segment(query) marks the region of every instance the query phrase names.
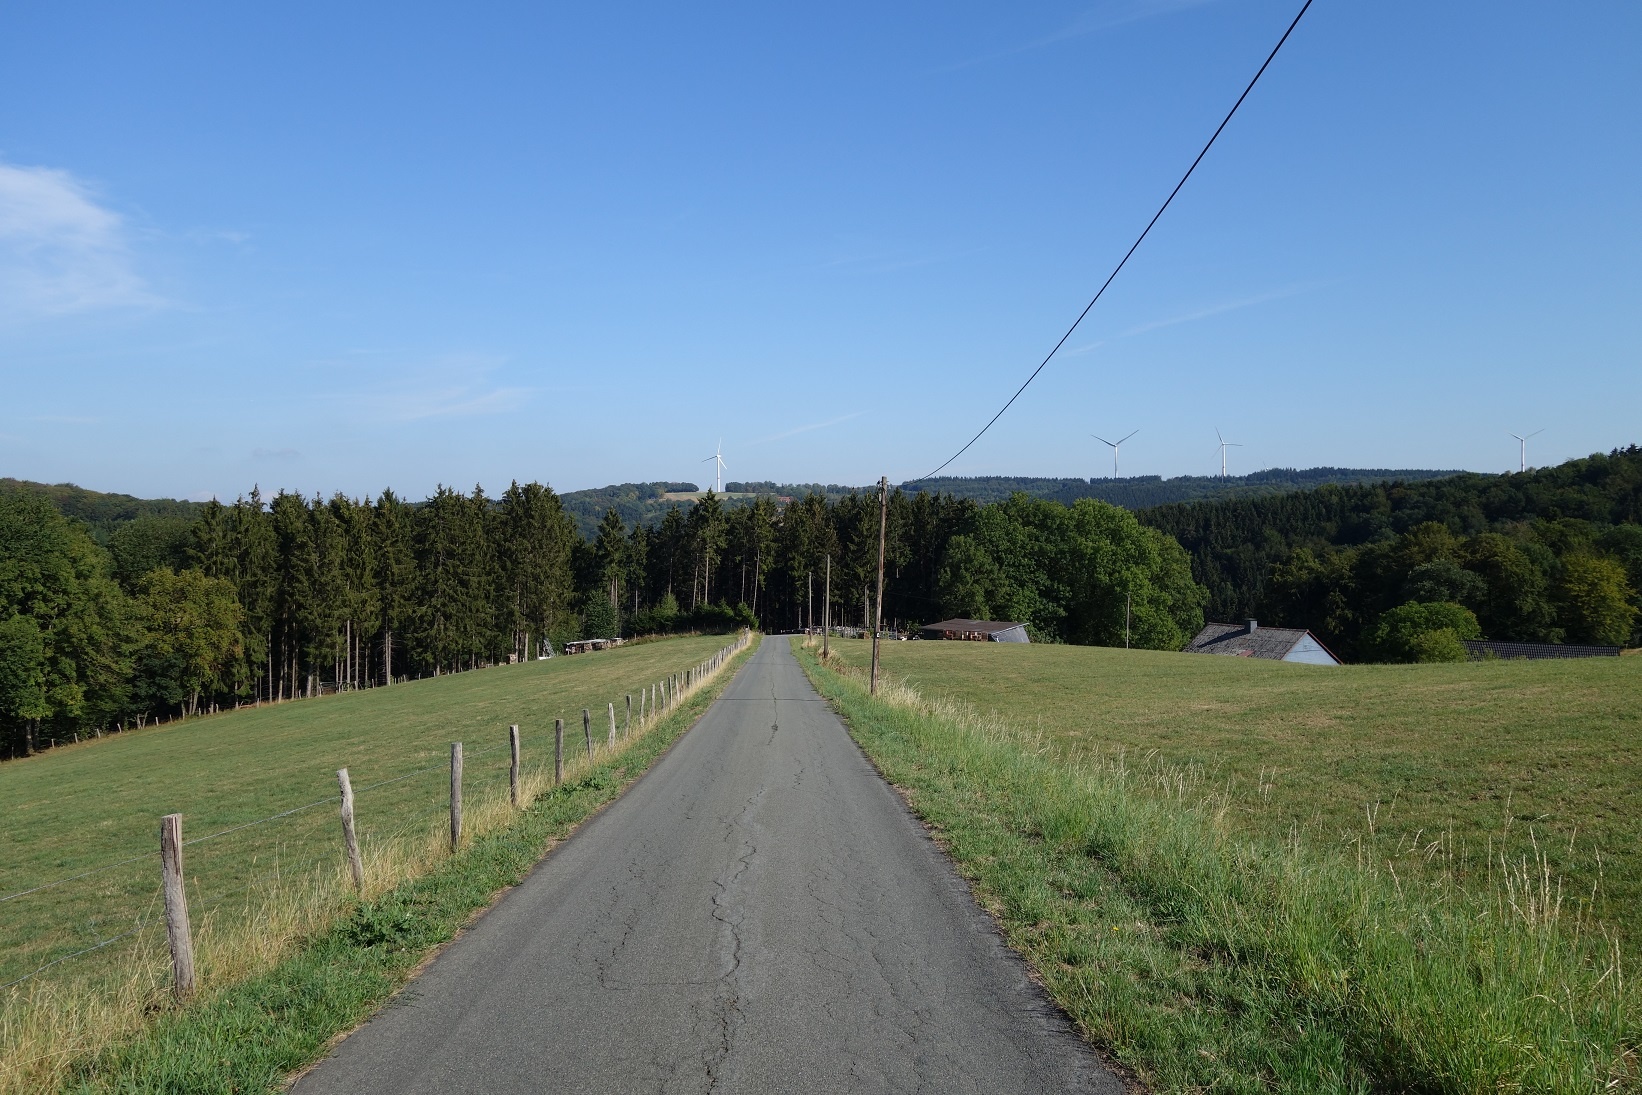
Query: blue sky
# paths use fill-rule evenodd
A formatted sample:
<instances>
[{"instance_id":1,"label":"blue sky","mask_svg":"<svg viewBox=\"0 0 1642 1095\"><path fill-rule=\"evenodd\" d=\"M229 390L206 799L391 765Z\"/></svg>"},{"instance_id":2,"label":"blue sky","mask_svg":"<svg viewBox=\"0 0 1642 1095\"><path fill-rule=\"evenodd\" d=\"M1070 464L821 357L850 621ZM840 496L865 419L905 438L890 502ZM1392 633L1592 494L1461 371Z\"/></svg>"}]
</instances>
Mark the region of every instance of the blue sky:
<instances>
[{"instance_id":1,"label":"blue sky","mask_svg":"<svg viewBox=\"0 0 1642 1095\"><path fill-rule=\"evenodd\" d=\"M705 458L722 436L729 478L853 482L925 474L978 429L1060 336L1149 217L1297 10L1293 0L1115 0L1092 4L579 5L8 5L0 15L0 474L155 496L231 497L253 485L356 494L537 479L566 490L630 480L709 478ZM1642 440L1642 64L1642 4L1320 0L1147 243L1040 379L949 474L1106 475L1110 453L1088 435L1142 431L1124 447L1124 472L1171 475L1217 471L1215 428L1234 441L1233 472L1275 466L1515 467L1517 433L1543 429L1528 453L1538 465Z\"/></svg>"}]
</instances>

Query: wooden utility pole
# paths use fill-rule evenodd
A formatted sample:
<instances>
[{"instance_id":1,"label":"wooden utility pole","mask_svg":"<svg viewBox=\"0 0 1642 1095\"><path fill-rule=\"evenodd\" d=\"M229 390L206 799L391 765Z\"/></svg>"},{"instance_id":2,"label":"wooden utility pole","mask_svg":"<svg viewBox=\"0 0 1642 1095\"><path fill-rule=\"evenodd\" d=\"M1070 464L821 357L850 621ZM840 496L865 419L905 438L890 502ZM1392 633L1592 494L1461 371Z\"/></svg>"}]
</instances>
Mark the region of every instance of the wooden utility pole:
<instances>
[{"instance_id":1,"label":"wooden utility pole","mask_svg":"<svg viewBox=\"0 0 1642 1095\"><path fill-rule=\"evenodd\" d=\"M876 599L873 618L871 675L869 693L875 696L879 673L879 649L880 645L879 632L881 625L883 602L884 559L887 522L887 476L880 479L880 534L878 544Z\"/></svg>"},{"instance_id":2,"label":"wooden utility pole","mask_svg":"<svg viewBox=\"0 0 1642 1095\"><path fill-rule=\"evenodd\" d=\"M826 560L826 573L824 587L823 627L823 661L829 656L830 608L830 553Z\"/></svg>"}]
</instances>

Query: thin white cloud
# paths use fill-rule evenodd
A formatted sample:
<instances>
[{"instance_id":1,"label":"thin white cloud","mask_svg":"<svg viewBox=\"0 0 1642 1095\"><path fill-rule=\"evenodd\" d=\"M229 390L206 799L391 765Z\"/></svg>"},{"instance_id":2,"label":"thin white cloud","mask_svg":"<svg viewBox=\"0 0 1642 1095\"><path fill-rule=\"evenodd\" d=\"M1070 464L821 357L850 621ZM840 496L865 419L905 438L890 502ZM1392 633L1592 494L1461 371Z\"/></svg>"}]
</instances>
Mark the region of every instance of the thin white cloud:
<instances>
[{"instance_id":1,"label":"thin white cloud","mask_svg":"<svg viewBox=\"0 0 1642 1095\"><path fill-rule=\"evenodd\" d=\"M829 427L861 416L864 412L859 411L825 421L797 427L784 432L747 442L748 445L762 444Z\"/></svg>"},{"instance_id":2,"label":"thin white cloud","mask_svg":"<svg viewBox=\"0 0 1642 1095\"><path fill-rule=\"evenodd\" d=\"M145 284L134 268L121 216L97 202L88 188L67 171L44 167L26 167L0 163L0 316L24 319L46 318L114 308L150 307L163 303Z\"/></svg>"},{"instance_id":3,"label":"thin white cloud","mask_svg":"<svg viewBox=\"0 0 1642 1095\"><path fill-rule=\"evenodd\" d=\"M1138 22L1209 4L1216 0L1115 0L1086 10L1060 29L1043 36L1006 49L957 62L937 71L950 72L998 61L1063 42Z\"/></svg>"},{"instance_id":4,"label":"thin white cloud","mask_svg":"<svg viewBox=\"0 0 1642 1095\"><path fill-rule=\"evenodd\" d=\"M376 420L400 423L507 413L521 408L536 394L537 388L496 384L492 378L504 360L491 355L459 353L408 366L394 360L398 355L390 351L362 355L377 359L361 370L358 353L346 355L352 360L319 362L316 366L325 370L340 368L372 378L365 387L355 385L346 400Z\"/></svg>"},{"instance_id":5,"label":"thin white cloud","mask_svg":"<svg viewBox=\"0 0 1642 1095\"><path fill-rule=\"evenodd\" d=\"M1288 287L1249 297L1224 302L1182 314L1142 324L1121 333L1118 337L1131 337L1156 330L1191 322L1298 295L1315 289L1315 284Z\"/></svg>"}]
</instances>

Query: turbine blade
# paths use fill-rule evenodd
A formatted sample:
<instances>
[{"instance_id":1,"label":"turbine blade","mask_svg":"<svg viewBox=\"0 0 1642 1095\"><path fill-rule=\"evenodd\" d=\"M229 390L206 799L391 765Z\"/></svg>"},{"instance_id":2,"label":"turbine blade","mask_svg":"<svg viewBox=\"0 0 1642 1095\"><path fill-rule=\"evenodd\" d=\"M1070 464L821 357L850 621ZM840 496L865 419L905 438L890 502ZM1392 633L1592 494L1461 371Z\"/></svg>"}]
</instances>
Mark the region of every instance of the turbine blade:
<instances>
[{"instance_id":1,"label":"turbine blade","mask_svg":"<svg viewBox=\"0 0 1642 1095\"><path fill-rule=\"evenodd\" d=\"M1137 430L1131 431L1131 433L1120 440L1117 444L1120 444L1132 437L1136 435L1141 430Z\"/></svg>"}]
</instances>

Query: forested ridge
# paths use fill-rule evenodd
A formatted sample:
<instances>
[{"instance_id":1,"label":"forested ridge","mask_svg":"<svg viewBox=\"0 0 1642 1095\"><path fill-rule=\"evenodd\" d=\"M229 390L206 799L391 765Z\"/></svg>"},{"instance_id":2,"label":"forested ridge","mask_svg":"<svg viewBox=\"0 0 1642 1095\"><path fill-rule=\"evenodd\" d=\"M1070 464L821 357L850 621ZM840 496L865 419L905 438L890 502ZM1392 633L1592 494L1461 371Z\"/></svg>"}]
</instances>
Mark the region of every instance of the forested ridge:
<instances>
[{"instance_id":1,"label":"forested ridge","mask_svg":"<svg viewBox=\"0 0 1642 1095\"><path fill-rule=\"evenodd\" d=\"M820 624L829 582L834 622L860 627L870 619L880 511L876 492L815 489L792 498L766 493L726 500L710 491L689 504L667 499L658 519L623 518L622 503L654 504L672 483L609 488L604 516L588 533L549 487L514 484L498 498L446 488L415 504L386 491L375 500L252 492L230 504L160 503L0 482L0 751L13 756L52 743L217 706L284 700L540 656L547 641L756 625L777 631ZM1523 474L1325 486L1310 491L1128 510L1085 497L1067 504L1018 492L991 505L941 492L891 490L887 508L885 625L903 627L955 616L1023 621L1037 641L1179 649L1206 617L1309 627L1350 661L1460 658L1463 638L1634 645L1642 640L1642 450L1633 447Z\"/></svg>"},{"instance_id":2,"label":"forested ridge","mask_svg":"<svg viewBox=\"0 0 1642 1095\"><path fill-rule=\"evenodd\" d=\"M1310 628L1348 659L1391 658L1411 653L1397 648L1396 626L1416 614L1403 606L1446 604L1465 610L1454 622L1457 638L1626 645L1642 645L1642 450L1634 445L1551 467L1503 475L1462 474L1429 481L1336 486L1277 496L1161 506L1137 514L1142 522L1175 537L1191 556L1194 578L1208 590L1207 614L1212 619L1236 621L1251 616L1273 623Z\"/></svg>"},{"instance_id":3,"label":"forested ridge","mask_svg":"<svg viewBox=\"0 0 1642 1095\"><path fill-rule=\"evenodd\" d=\"M656 523L626 522L613 504L589 538L550 488L515 483L498 498L444 488L414 505L387 491L374 500L252 492L230 504L204 503L191 519L160 510L127 519L99 542L88 522L66 516L39 490L0 491L0 751L13 755L158 718L242 703L281 701L540 656L547 641L754 625L779 630L820 624L830 583L833 621L859 627L870 619L881 510L876 492L779 500L766 494L730 508L710 491L692 505L670 504ZM1120 509L1087 500L1070 507L1022 496L989 508L950 496L894 490L887 503L885 623L905 625L955 615L1007 617L1027 622L1039 640L1123 643L1127 631L1134 644L1177 649L1201 622L1201 597L1180 547Z\"/></svg>"}]
</instances>

